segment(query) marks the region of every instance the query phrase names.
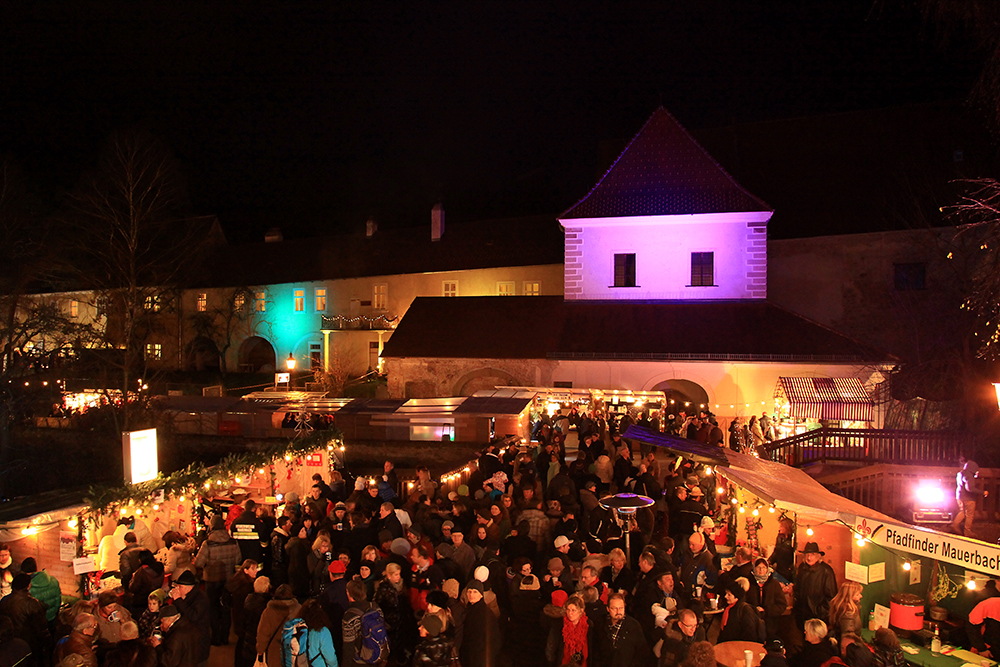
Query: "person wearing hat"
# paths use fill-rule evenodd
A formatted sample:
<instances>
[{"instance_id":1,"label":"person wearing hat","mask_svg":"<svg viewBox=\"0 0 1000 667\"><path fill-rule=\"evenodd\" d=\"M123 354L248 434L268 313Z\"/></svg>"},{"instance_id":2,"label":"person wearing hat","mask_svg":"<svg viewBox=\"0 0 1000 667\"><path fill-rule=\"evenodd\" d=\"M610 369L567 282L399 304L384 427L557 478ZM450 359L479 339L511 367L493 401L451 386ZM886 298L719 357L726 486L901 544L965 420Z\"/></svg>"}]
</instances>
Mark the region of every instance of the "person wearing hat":
<instances>
[{"instance_id":1,"label":"person wearing hat","mask_svg":"<svg viewBox=\"0 0 1000 667\"><path fill-rule=\"evenodd\" d=\"M209 603L212 645L227 645L230 626L230 609L222 604L222 595L227 582L244 560L239 542L225 530L223 517L217 513L211 520L211 531L199 550L194 561L195 566L202 569L202 576L205 583L205 594ZM235 529L244 525L239 519L233 524ZM248 505L253 501L247 500Z\"/></svg>"},{"instance_id":2,"label":"person wearing hat","mask_svg":"<svg viewBox=\"0 0 1000 667\"><path fill-rule=\"evenodd\" d=\"M703 501L704 493L700 486L696 484L688 489L687 499L680 503L677 509L678 516L677 533L672 536L676 540L687 537L700 528L702 518L708 515L708 511Z\"/></svg>"},{"instance_id":3,"label":"person wearing hat","mask_svg":"<svg viewBox=\"0 0 1000 667\"><path fill-rule=\"evenodd\" d=\"M12 590L11 594L0 600L0 616L6 616L11 619L14 627L14 634L27 642L31 648L33 657L34 664L41 665L40 661L34 659L48 653L47 649L50 645L51 637L45 615L45 605L30 595L29 590L31 579L28 574L22 572L13 577L11 584Z\"/></svg>"},{"instance_id":4,"label":"person wearing hat","mask_svg":"<svg viewBox=\"0 0 1000 667\"><path fill-rule=\"evenodd\" d=\"M146 608L139 617L137 622L140 638L145 641L149 639L159 627L159 612L167 598L167 593L161 587L148 594L147 598L147 603Z\"/></svg>"},{"instance_id":5,"label":"person wearing hat","mask_svg":"<svg viewBox=\"0 0 1000 667\"><path fill-rule=\"evenodd\" d=\"M197 580L192 572L185 570L174 581L169 596L174 608L183 615L188 622L193 626L200 640L198 658L197 664L207 661L211 648L212 632L210 608L208 597L197 585ZM161 619L163 610L161 607Z\"/></svg>"},{"instance_id":6,"label":"person wearing hat","mask_svg":"<svg viewBox=\"0 0 1000 667\"><path fill-rule=\"evenodd\" d=\"M248 558L240 566L239 570L231 576L225 586L230 599L232 626L237 638L236 649L236 655L240 655L242 651L242 643L245 632L244 607L246 599L253 591L253 585L259 569L258 563Z\"/></svg>"},{"instance_id":7,"label":"person wearing hat","mask_svg":"<svg viewBox=\"0 0 1000 667\"><path fill-rule=\"evenodd\" d=\"M288 571L289 561L285 547L290 539L293 522L292 516L284 514L277 518L275 527L271 533L268 548L268 555L270 559L270 570L269 579L276 586L288 582Z\"/></svg>"},{"instance_id":8,"label":"person wearing hat","mask_svg":"<svg viewBox=\"0 0 1000 667\"><path fill-rule=\"evenodd\" d=\"M438 547L436 552L439 558L451 560L457 566L463 580L468 579L477 559L474 549L465 541L464 530L459 524L451 529L451 545L443 542Z\"/></svg>"},{"instance_id":9,"label":"person wearing hat","mask_svg":"<svg viewBox=\"0 0 1000 667\"><path fill-rule=\"evenodd\" d=\"M722 622L718 642L734 641L763 642L765 638L764 624L756 610L745 602L746 592L749 588L749 583L746 578L741 577L734 580L728 581L724 592L725 607L722 616Z\"/></svg>"},{"instance_id":10,"label":"person wearing hat","mask_svg":"<svg viewBox=\"0 0 1000 667\"><path fill-rule=\"evenodd\" d=\"M956 477L956 500L958 504L959 511L956 515L951 525L952 532L969 537L973 536L972 529L977 502L982 498L982 492L977 486L979 467L977 463L962 456L959 461L961 468Z\"/></svg>"},{"instance_id":11,"label":"person wearing hat","mask_svg":"<svg viewBox=\"0 0 1000 667\"><path fill-rule=\"evenodd\" d=\"M787 609L787 600L781 585L774 577L769 564L765 558L759 557L753 563L752 573L748 580L750 584L746 599L747 603L756 609L764 618L767 637L777 637L780 618Z\"/></svg>"},{"instance_id":12,"label":"person wearing hat","mask_svg":"<svg viewBox=\"0 0 1000 667\"><path fill-rule=\"evenodd\" d=\"M460 662L464 665L495 665L501 648L501 638L498 618L488 607L484 598L485 588L482 582L474 580L465 588L466 602L463 625L463 638L460 650Z\"/></svg>"},{"instance_id":13,"label":"person wearing hat","mask_svg":"<svg viewBox=\"0 0 1000 667\"><path fill-rule=\"evenodd\" d=\"M444 634L445 623L438 614L427 613L423 616L418 627L421 638L415 649L412 663L414 667L452 667L455 650L455 643Z\"/></svg>"},{"instance_id":14,"label":"person wearing hat","mask_svg":"<svg viewBox=\"0 0 1000 667\"><path fill-rule=\"evenodd\" d=\"M107 591L99 594L97 607L95 616L98 622L99 635L98 646L103 648L116 644L120 641L121 628L124 623L132 620L131 613L118 603L119 597L113 592Z\"/></svg>"},{"instance_id":15,"label":"person wearing hat","mask_svg":"<svg viewBox=\"0 0 1000 667\"><path fill-rule=\"evenodd\" d=\"M50 626L54 623L62 601L61 589L57 579L44 570L38 571L36 560L32 557L26 557L21 564L21 572L27 574L30 578L29 594L44 604L46 608L46 619Z\"/></svg>"},{"instance_id":16,"label":"person wearing hat","mask_svg":"<svg viewBox=\"0 0 1000 667\"><path fill-rule=\"evenodd\" d=\"M202 658L203 652L202 634L194 623L188 618L174 605L169 604L160 609L160 638L155 635L150 643L156 648L160 667L194 667L206 661L208 656Z\"/></svg>"},{"instance_id":17,"label":"person wearing hat","mask_svg":"<svg viewBox=\"0 0 1000 667\"><path fill-rule=\"evenodd\" d=\"M785 656L785 650L784 646L780 640L776 638L771 638L764 643L765 655L760 664L763 667L788 667L788 663Z\"/></svg>"},{"instance_id":18,"label":"person wearing hat","mask_svg":"<svg viewBox=\"0 0 1000 667\"><path fill-rule=\"evenodd\" d=\"M831 566L821 559L826 553L820 550L817 542L807 542L802 552L803 558L799 565L795 582L794 613L798 627L802 628L806 620L813 618L824 620L829 618L829 604L838 592L835 574Z\"/></svg>"}]
</instances>

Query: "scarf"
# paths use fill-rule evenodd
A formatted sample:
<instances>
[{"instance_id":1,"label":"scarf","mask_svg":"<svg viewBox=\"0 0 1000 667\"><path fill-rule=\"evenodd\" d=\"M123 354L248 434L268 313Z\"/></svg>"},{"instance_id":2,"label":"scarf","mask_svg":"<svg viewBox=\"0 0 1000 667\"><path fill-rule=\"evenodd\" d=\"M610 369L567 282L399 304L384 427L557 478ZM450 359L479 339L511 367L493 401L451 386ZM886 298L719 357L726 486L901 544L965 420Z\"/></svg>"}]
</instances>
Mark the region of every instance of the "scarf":
<instances>
[{"instance_id":1,"label":"scarf","mask_svg":"<svg viewBox=\"0 0 1000 667\"><path fill-rule=\"evenodd\" d=\"M572 664L572 656L577 653L583 656L581 667L585 667L587 663L588 651L588 643L587 638L589 626L587 616L582 614L579 622L575 625L570 622L568 618L564 616L563 623L563 647L562 665L567 665Z\"/></svg>"}]
</instances>

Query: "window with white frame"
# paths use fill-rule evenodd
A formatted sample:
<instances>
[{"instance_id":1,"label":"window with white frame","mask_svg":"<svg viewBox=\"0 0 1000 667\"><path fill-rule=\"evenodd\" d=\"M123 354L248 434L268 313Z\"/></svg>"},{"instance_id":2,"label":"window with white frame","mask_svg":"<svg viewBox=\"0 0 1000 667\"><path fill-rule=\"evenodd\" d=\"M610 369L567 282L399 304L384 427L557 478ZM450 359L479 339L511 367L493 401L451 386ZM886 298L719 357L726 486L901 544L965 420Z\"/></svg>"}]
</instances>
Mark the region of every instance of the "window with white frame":
<instances>
[{"instance_id":1,"label":"window with white frame","mask_svg":"<svg viewBox=\"0 0 1000 667\"><path fill-rule=\"evenodd\" d=\"M442 294L446 297L454 297L458 296L458 281L443 281L443 289Z\"/></svg>"},{"instance_id":2,"label":"window with white frame","mask_svg":"<svg viewBox=\"0 0 1000 667\"><path fill-rule=\"evenodd\" d=\"M524 281L523 286L523 292L524 296L540 296L540 283L537 281Z\"/></svg>"},{"instance_id":3,"label":"window with white frame","mask_svg":"<svg viewBox=\"0 0 1000 667\"><path fill-rule=\"evenodd\" d=\"M71 300L69 303L69 315L71 318L75 318L79 316L79 302L76 300Z\"/></svg>"},{"instance_id":4,"label":"window with white frame","mask_svg":"<svg viewBox=\"0 0 1000 667\"><path fill-rule=\"evenodd\" d=\"M512 281L501 281L497 283L497 296L515 296L515 283Z\"/></svg>"},{"instance_id":5,"label":"window with white frame","mask_svg":"<svg viewBox=\"0 0 1000 667\"><path fill-rule=\"evenodd\" d=\"M266 292L260 291L255 293L255 308L257 312L266 312Z\"/></svg>"},{"instance_id":6,"label":"window with white frame","mask_svg":"<svg viewBox=\"0 0 1000 667\"><path fill-rule=\"evenodd\" d=\"M297 312L304 312L304 289L295 289L294 292L294 310Z\"/></svg>"},{"instance_id":7,"label":"window with white frame","mask_svg":"<svg viewBox=\"0 0 1000 667\"><path fill-rule=\"evenodd\" d=\"M198 293L197 299L196 308L198 312L207 312L207 293Z\"/></svg>"},{"instance_id":8,"label":"window with white frame","mask_svg":"<svg viewBox=\"0 0 1000 667\"><path fill-rule=\"evenodd\" d=\"M145 356L147 360L156 361L160 361L162 358L162 347L160 343L147 343L145 348L146 352Z\"/></svg>"},{"instance_id":9,"label":"window with white frame","mask_svg":"<svg viewBox=\"0 0 1000 667\"><path fill-rule=\"evenodd\" d=\"M384 310L387 306L387 291L388 287L387 284L375 284L373 288L373 294L372 307L378 310Z\"/></svg>"},{"instance_id":10,"label":"window with white frame","mask_svg":"<svg viewBox=\"0 0 1000 667\"><path fill-rule=\"evenodd\" d=\"M325 288L315 288L315 308L317 312L325 312L327 308L327 293Z\"/></svg>"}]
</instances>

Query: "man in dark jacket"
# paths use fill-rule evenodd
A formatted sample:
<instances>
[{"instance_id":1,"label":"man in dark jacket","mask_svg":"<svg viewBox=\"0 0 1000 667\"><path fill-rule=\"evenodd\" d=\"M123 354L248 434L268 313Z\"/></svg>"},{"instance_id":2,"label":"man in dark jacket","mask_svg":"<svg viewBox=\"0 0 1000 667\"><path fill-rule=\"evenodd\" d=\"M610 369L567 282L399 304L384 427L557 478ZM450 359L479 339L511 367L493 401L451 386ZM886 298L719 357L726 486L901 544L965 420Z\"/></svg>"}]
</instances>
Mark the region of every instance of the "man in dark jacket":
<instances>
[{"instance_id":1,"label":"man in dark jacket","mask_svg":"<svg viewBox=\"0 0 1000 667\"><path fill-rule=\"evenodd\" d=\"M345 665L354 665L362 662L356 655L360 648L362 639L362 617L368 612L379 607L375 603L367 601L367 591L363 582L352 580L347 583L346 590L350 605L344 613L342 621L343 650L339 655L339 663Z\"/></svg>"},{"instance_id":2,"label":"man in dark jacket","mask_svg":"<svg viewBox=\"0 0 1000 667\"><path fill-rule=\"evenodd\" d=\"M460 662L464 665L480 665L484 667L496 665L501 646L501 639L498 619L486 604L484 598L484 587L481 581L475 580L465 589L468 600L463 625L463 639L460 649Z\"/></svg>"},{"instance_id":3,"label":"man in dark jacket","mask_svg":"<svg viewBox=\"0 0 1000 667\"><path fill-rule=\"evenodd\" d=\"M258 564L251 560L245 560L239 569L229 580L226 584L226 592L230 600L232 625L237 638L236 651L237 656L241 655L243 647L243 640L245 632L245 624L244 607L247 597L253 592L255 579L258 572Z\"/></svg>"},{"instance_id":4,"label":"man in dark jacket","mask_svg":"<svg viewBox=\"0 0 1000 667\"><path fill-rule=\"evenodd\" d=\"M42 666L42 656L48 656L51 651L51 637L45 615L45 605L28 593L32 578L27 574L19 572L11 583L12 593L0 600L0 615L7 616L12 622L15 635L28 643L32 652L32 664Z\"/></svg>"},{"instance_id":5,"label":"man in dark jacket","mask_svg":"<svg viewBox=\"0 0 1000 667\"><path fill-rule=\"evenodd\" d=\"M198 588L196 579L191 571L184 571L175 580L169 594L175 608L194 629L199 641L196 665L207 661L211 650L212 630L208 597L205 592Z\"/></svg>"},{"instance_id":6,"label":"man in dark jacket","mask_svg":"<svg viewBox=\"0 0 1000 667\"><path fill-rule=\"evenodd\" d=\"M175 605L166 605L160 611L160 628L162 635L162 640L154 637L151 643L156 647L160 667L196 667L208 658L202 658L202 648L198 630L191 620L183 616Z\"/></svg>"},{"instance_id":7,"label":"man in dark jacket","mask_svg":"<svg viewBox=\"0 0 1000 667\"><path fill-rule=\"evenodd\" d=\"M283 515L277 519L277 525L272 531L269 542L269 554L270 572L269 577L275 588L280 585L288 582L288 557L285 548L290 538L293 521L292 517L288 515Z\"/></svg>"},{"instance_id":8,"label":"man in dark jacket","mask_svg":"<svg viewBox=\"0 0 1000 667\"><path fill-rule=\"evenodd\" d=\"M139 552L143 549L139 546L136 534L131 531L124 534L125 547L119 553L119 565L120 579L123 587L127 592L129 587L132 575L140 568L139 557Z\"/></svg>"},{"instance_id":9,"label":"man in dark jacket","mask_svg":"<svg viewBox=\"0 0 1000 667\"><path fill-rule=\"evenodd\" d=\"M212 530L203 544L194 561L195 566L203 569L203 578L206 584L205 591L211 613L211 629L212 645L224 645L228 643L230 620L229 608L222 604L222 594L228 581L236 571L242 561L240 544L224 530L224 518L218 513L212 519ZM234 524L234 528L239 522L238 518Z\"/></svg>"},{"instance_id":10,"label":"man in dark jacket","mask_svg":"<svg viewBox=\"0 0 1000 667\"><path fill-rule=\"evenodd\" d=\"M253 560L258 563L264 562L265 549L269 533L264 532L263 524L257 514L257 506L255 500L249 499L245 502L243 512L232 522L232 536L238 542L241 555L237 562L248 559Z\"/></svg>"},{"instance_id":11,"label":"man in dark jacket","mask_svg":"<svg viewBox=\"0 0 1000 667\"><path fill-rule=\"evenodd\" d=\"M699 624L697 614L689 609L684 609L679 612L676 620L669 623L665 629L663 643L661 649L661 664L670 665L679 665L684 661L691 646L696 642L705 641L706 637L704 628Z\"/></svg>"},{"instance_id":12,"label":"man in dark jacket","mask_svg":"<svg viewBox=\"0 0 1000 667\"><path fill-rule=\"evenodd\" d=\"M746 593L742 584L747 583L744 577L728 583L725 596L727 607L723 613L722 625L718 639L720 643L730 641L763 642L764 638L763 622L755 609L745 602Z\"/></svg>"},{"instance_id":13,"label":"man in dark jacket","mask_svg":"<svg viewBox=\"0 0 1000 667\"><path fill-rule=\"evenodd\" d=\"M636 620L625 613L625 597L619 593L613 593L608 600L608 622L600 627L597 636L597 645L601 664L607 667L627 667L631 666L642 667L650 663L652 654L643 632Z\"/></svg>"},{"instance_id":14,"label":"man in dark jacket","mask_svg":"<svg viewBox=\"0 0 1000 667\"><path fill-rule=\"evenodd\" d=\"M767 560L759 557L754 563L753 573L749 579L751 587L747 593L746 601L764 617L767 637L771 638L778 637L778 629L780 618L784 613L787 607L787 600L781 585L774 577L771 571Z\"/></svg>"},{"instance_id":15,"label":"man in dark jacket","mask_svg":"<svg viewBox=\"0 0 1000 667\"><path fill-rule=\"evenodd\" d=\"M804 622L810 618L829 619L829 604L837 593L836 576L831 566L822 561L825 552L820 551L817 542L808 542L803 550L804 562L800 563L795 581L794 612L798 627L803 628Z\"/></svg>"}]
</instances>

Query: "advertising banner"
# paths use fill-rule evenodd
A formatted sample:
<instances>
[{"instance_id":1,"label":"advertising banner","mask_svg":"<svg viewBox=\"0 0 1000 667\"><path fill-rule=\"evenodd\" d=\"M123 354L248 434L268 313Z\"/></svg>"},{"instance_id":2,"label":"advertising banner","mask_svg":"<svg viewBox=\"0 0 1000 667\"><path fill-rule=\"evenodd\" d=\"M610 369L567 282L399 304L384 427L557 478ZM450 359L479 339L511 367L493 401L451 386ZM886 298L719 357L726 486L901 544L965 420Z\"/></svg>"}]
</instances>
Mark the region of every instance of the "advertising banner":
<instances>
[{"instance_id":1,"label":"advertising banner","mask_svg":"<svg viewBox=\"0 0 1000 667\"><path fill-rule=\"evenodd\" d=\"M856 532L873 543L887 548L956 565L995 577L1000 577L1000 546L993 545L956 535L942 533L928 529L883 522L859 517L854 528Z\"/></svg>"}]
</instances>

